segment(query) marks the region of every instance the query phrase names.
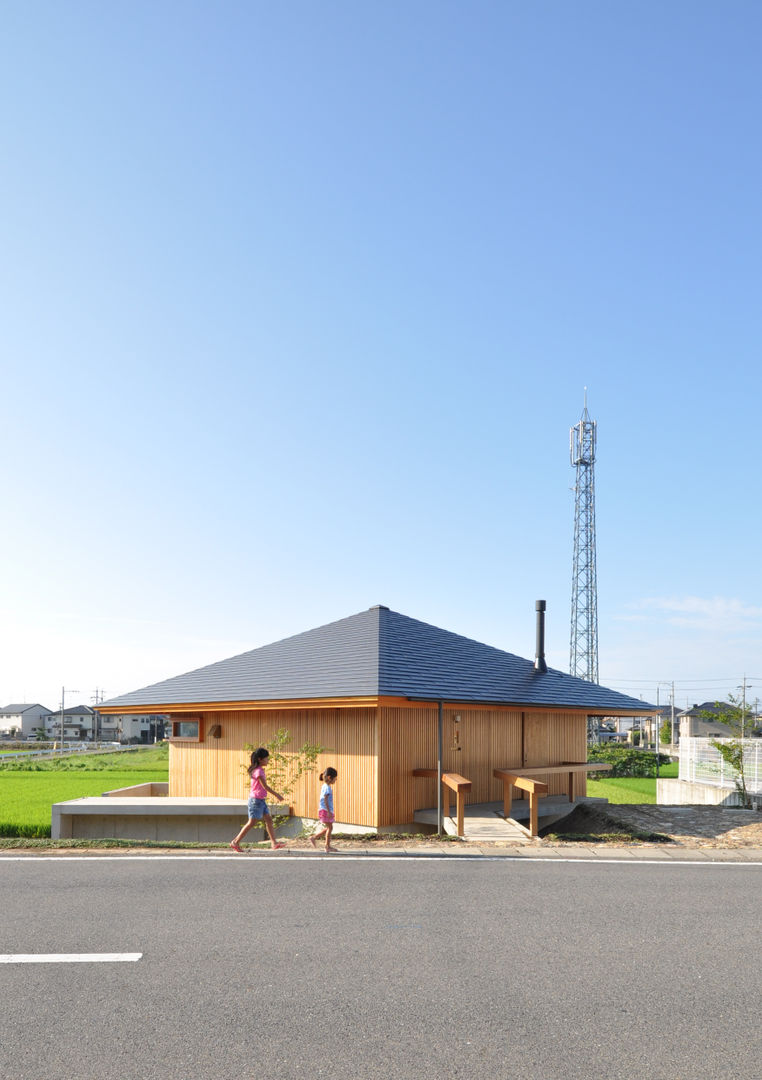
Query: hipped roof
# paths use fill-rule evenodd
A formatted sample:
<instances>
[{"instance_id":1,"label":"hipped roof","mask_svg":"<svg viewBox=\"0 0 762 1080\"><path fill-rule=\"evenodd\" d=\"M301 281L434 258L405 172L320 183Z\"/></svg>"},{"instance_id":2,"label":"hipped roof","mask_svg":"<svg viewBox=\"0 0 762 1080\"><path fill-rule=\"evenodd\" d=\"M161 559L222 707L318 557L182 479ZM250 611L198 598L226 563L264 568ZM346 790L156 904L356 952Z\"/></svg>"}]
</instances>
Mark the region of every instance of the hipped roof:
<instances>
[{"instance_id":1,"label":"hipped roof","mask_svg":"<svg viewBox=\"0 0 762 1080\"><path fill-rule=\"evenodd\" d=\"M390 697L458 703L577 708L600 714L628 714L654 711L652 705L551 668L543 673L535 670L534 662L397 613L384 606L376 606L355 615L106 701L99 708L105 710L202 704L372 697Z\"/></svg>"}]
</instances>

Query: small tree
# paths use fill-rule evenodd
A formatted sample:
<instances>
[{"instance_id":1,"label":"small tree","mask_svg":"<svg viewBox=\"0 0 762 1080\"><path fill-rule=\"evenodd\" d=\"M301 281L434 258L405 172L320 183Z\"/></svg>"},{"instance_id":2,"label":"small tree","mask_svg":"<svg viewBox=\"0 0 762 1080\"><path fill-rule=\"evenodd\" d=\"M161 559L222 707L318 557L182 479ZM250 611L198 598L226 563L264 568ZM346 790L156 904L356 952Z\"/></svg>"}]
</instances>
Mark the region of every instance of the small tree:
<instances>
[{"instance_id":1,"label":"small tree","mask_svg":"<svg viewBox=\"0 0 762 1080\"><path fill-rule=\"evenodd\" d=\"M288 803L290 796L300 778L307 773L315 772L318 756L325 752L325 748L316 744L305 743L295 751L288 751L284 748L292 741L288 730L280 728L274 735L270 741L263 744L270 754L267 764L267 784L284 796L284 802ZM276 815L273 819L275 825L282 823L288 815ZM253 752L257 748L247 742L243 749L249 753Z\"/></svg>"},{"instance_id":2,"label":"small tree","mask_svg":"<svg viewBox=\"0 0 762 1080\"><path fill-rule=\"evenodd\" d=\"M742 740L734 739L723 742L716 740L712 740L712 744L718 751L724 760L736 773L734 782L744 807L751 808L751 801L746 788L744 770L744 746Z\"/></svg>"},{"instance_id":3,"label":"small tree","mask_svg":"<svg viewBox=\"0 0 762 1080\"><path fill-rule=\"evenodd\" d=\"M666 718L661 724L660 733L660 739L663 744L671 745L672 741L672 724L670 718Z\"/></svg>"},{"instance_id":4,"label":"small tree","mask_svg":"<svg viewBox=\"0 0 762 1080\"><path fill-rule=\"evenodd\" d=\"M730 695L728 703L716 702L714 710L702 710L702 719L720 723L729 729L733 737L725 740L712 739L711 744L720 754L723 759L735 772L734 782L744 807L751 808L751 801L745 784L745 738L747 731L750 735L754 727L753 713L750 707L737 697Z\"/></svg>"}]
</instances>

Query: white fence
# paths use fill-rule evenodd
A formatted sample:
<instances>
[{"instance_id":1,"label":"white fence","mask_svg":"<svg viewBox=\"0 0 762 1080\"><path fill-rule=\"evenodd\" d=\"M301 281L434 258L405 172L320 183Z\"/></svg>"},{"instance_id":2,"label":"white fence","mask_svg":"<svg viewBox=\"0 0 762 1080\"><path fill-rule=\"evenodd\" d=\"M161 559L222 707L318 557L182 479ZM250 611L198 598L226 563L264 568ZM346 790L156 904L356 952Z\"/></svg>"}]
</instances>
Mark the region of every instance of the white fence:
<instances>
[{"instance_id":1,"label":"white fence","mask_svg":"<svg viewBox=\"0 0 762 1080\"><path fill-rule=\"evenodd\" d=\"M726 763L717 749L709 738L701 737L682 737L679 743L679 780L727 788L735 788L737 772ZM747 791L751 794L762 794L762 738L737 740L744 745L744 774ZM721 744L734 740L718 739Z\"/></svg>"}]
</instances>

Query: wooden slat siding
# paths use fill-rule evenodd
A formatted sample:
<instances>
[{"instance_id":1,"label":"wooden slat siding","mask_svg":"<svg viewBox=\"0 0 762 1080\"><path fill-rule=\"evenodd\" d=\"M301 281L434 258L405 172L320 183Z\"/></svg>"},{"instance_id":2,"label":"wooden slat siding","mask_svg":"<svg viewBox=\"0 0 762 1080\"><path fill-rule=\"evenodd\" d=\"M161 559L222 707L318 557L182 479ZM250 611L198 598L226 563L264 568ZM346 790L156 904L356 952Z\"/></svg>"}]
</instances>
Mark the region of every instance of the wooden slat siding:
<instances>
[{"instance_id":1,"label":"wooden slat siding","mask_svg":"<svg viewBox=\"0 0 762 1080\"><path fill-rule=\"evenodd\" d=\"M419 767L436 767L437 706L410 709L402 707L379 708L379 721L378 822L380 827L412 823L416 810L437 805L436 780L412 777L412 769Z\"/></svg>"},{"instance_id":2,"label":"wooden slat siding","mask_svg":"<svg viewBox=\"0 0 762 1080\"><path fill-rule=\"evenodd\" d=\"M412 822L415 810L433 807L437 804L436 781L412 777L412 769L436 767L437 709L434 704L426 709L386 707L379 710L380 742L382 757L379 772L379 824L387 826ZM502 784L491 775L496 761L506 762L504 767L521 764L521 713L517 710L451 708L447 705L443 711L443 771L460 773L472 782L471 792L467 796L467 803L496 801L502 798ZM454 715L460 715L460 751L453 749Z\"/></svg>"},{"instance_id":3,"label":"wooden slat siding","mask_svg":"<svg viewBox=\"0 0 762 1080\"><path fill-rule=\"evenodd\" d=\"M256 746L268 741L280 727L291 732L293 749L307 741L328 747L315 774L302 779L290 800L296 814L316 818L320 786L316 773L332 764L340 772L335 791L337 820L370 827L410 824L416 810L437 805L436 782L412 777L413 768L436 766L437 706L411 703L410 707L392 706L379 708L279 710L205 711L205 742L170 744L170 794L174 796L217 796L244 797L249 789L244 767L249 759L241 747L247 742ZM586 719L579 711L541 713L521 711L479 707L465 708L444 707L443 770L460 773L473 782L468 803L502 800L502 784L492 776L493 769L586 760ZM460 713L460 752L453 749L453 717ZM563 792L563 779L551 776L547 779L551 795ZM209 738L208 731L216 723L223 731L219 739ZM584 794L584 782L580 776L578 794Z\"/></svg>"},{"instance_id":4,"label":"wooden slat siding","mask_svg":"<svg viewBox=\"0 0 762 1080\"><path fill-rule=\"evenodd\" d=\"M526 713L524 719L524 750L522 764L527 767L536 767L543 764L555 765L570 761L585 762L587 754L587 732L586 717L575 712L551 711L544 714ZM547 779L550 796L567 793L564 777L550 775ZM586 794L586 777L580 776L576 790L578 795Z\"/></svg>"},{"instance_id":5,"label":"wooden slat siding","mask_svg":"<svg viewBox=\"0 0 762 1080\"><path fill-rule=\"evenodd\" d=\"M375 709L342 709L204 713L207 733L212 724L219 723L223 734L217 739L206 738L203 743L170 743L170 795L186 797L213 796L244 798L248 793L249 782L245 770L250 756L242 748L245 743L258 746L270 741L279 728L286 728L291 736L291 744L285 749L294 750L305 742L326 746L328 751L319 757L316 771L300 779L289 800L296 815L317 818L320 791L319 772L332 764L340 774L335 789L337 820L372 827L376 825L376 804Z\"/></svg>"},{"instance_id":6,"label":"wooden slat siding","mask_svg":"<svg viewBox=\"0 0 762 1080\"><path fill-rule=\"evenodd\" d=\"M522 765L522 713L518 710L505 714L503 721L498 720L491 725L490 756L491 768L488 768L490 782L489 795L485 801L491 802L500 800L503 796L503 783L492 776L492 770L498 761L505 760L506 765L497 767L506 768Z\"/></svg>"}]
</instances>

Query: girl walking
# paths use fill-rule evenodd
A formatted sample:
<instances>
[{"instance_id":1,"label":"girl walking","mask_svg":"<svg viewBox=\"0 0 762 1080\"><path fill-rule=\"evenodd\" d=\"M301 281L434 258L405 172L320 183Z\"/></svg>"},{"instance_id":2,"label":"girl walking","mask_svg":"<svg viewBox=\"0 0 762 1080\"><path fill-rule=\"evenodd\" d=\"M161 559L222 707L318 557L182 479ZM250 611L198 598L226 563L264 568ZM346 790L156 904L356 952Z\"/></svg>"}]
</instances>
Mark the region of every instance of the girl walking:
<instances>
[{"instance_id":1,"label":"girl walking","mask_svg":"<svg viewBox=\"0 0 762 1080\"><path fill-rule=\"evenodd\" d=\"M335 852L339 849L332 847L330 841L335 818L334 811L333 792L332 788L338 776L337 769L330 767L318 776L323 783L321 790L318 817L324 828L310 836L310 842L315 848L317 839L325 836L325 852Z\"/></svg>"},{"instance_id":2,"label":"girl walking","mask_svg":"<svg viewBox=\"0 0 762 1080\"><path fill-rule=\"evenodd\" d=\"M269 751L265 748L261 747L251 754L250 764L246 770L251 778L250 791L248 802L248 819L238 834L230 843L230 847L237 852L241 852L240 842L250 829L263 820L273 849L284 848L284 844L276 840L273 828L272 818L267 810L266 797L268 792L275 797L278 801L282 801L282 796L267 785L265 777L265 766L269 758Z\"/></svg>"}]
</instances>

